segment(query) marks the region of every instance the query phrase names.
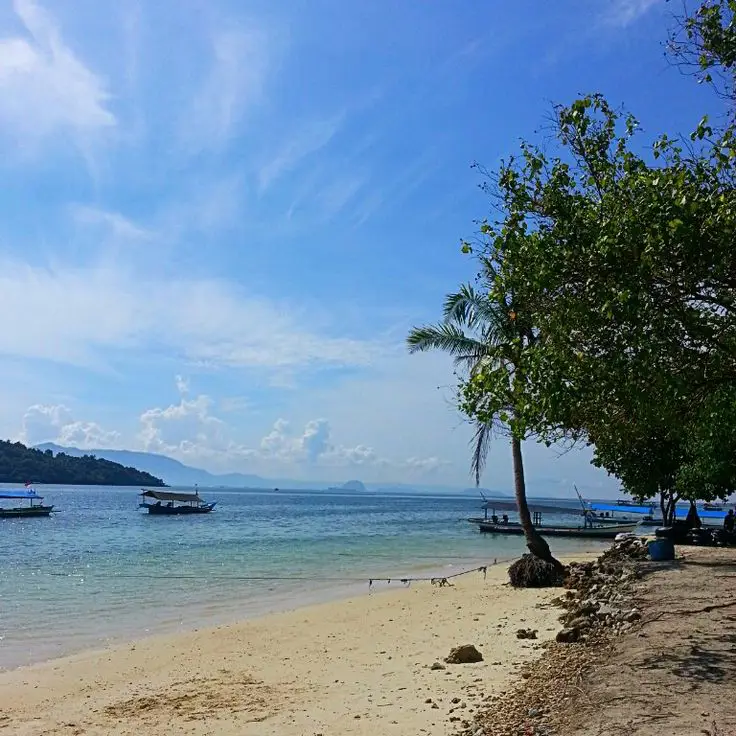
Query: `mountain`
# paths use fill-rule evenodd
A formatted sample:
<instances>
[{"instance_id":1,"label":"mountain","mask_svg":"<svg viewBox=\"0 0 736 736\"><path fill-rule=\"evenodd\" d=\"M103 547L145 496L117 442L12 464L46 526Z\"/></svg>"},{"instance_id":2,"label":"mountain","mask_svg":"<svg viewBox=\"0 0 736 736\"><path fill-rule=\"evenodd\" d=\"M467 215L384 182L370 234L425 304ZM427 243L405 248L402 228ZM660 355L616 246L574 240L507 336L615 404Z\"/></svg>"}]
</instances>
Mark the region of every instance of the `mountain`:
<instances>
[{"instance_id":1,"label":"mountain","mask_svg":"<svg viewBox=\"0 0 736 736\"><path fill-rule=\"evenodd\" d=\"M90 455L124 465L130 465L163 479L169 486L189 486L198 485L210 487L224 486L241 488L246 487L264 488L272 487L274 483L259 476L236 473L217 475L204 470L185 465L177 460L160 454L122 450L96 449L81 450L77 448L60 446L53 443L43 443L35 447L42 451L50 450L53 454L62 453L75 457Z\"/></svg>"},{"instance_id":2,"label":"mountain","mask_svg":"<svg viewBox=\"0 0 736 736\"><path fill-rule=\"evenodd\" d=\"M25 482L51 484L125 486L147 486L161 487L165 484L160 478L125 464L90 456L89 453L55 453L49 449L29 448L18 442L0 441L0 483L21 483Z\"/></svg>"},{"instance_id":3,"label":"mountain","mask_svg":"<svg viewBox=\"0 0 736 736\"><path fill-rule=\"evenodd\" d=\"M65 447L52 443L43 443L35 447L43 451L50 450L55 454L60 452L76 457L90 455L125 465L130 465L163 479L167 485L190 487L196 484L205 487L258 488L279 488L283 490L312 490L332 486L332 483L321 481L302 481L286 478L266 478L252 474L233 473L225 474L215 474L205 470L187 465L167 456L153 453L106 449L92 449L82 450L72 447ZM371 490L386 493L415 493L419 492L442 493L459 493L459 488L441 485L413 485L397 483L370 483ZM350 481L339 490L366 491L365 486L359 481ZM509 497L510 494L488 489L480 489L487 497ZM478 496L478 489L472 488L460 492ZM360 487L349 485L360 483Z\"/></svg>"}]
</instances>

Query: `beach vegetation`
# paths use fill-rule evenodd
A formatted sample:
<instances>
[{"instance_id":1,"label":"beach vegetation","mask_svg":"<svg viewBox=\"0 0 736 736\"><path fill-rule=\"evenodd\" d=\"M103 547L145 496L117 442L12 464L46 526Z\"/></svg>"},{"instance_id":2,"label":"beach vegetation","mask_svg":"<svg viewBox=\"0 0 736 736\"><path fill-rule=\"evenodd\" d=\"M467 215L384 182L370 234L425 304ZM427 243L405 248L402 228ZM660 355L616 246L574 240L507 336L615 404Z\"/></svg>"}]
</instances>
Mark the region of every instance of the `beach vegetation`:
<instances>
[{"instance_id":1,"label":"beach vegetation","mask_svg":"<svg viewBox=\"0 0 736 736\"><path fill-rule=\"evenodd\" d=\"M480 355L460 385L460 408L478 428L503 419L512 438L588 444L593 448L593 463L620 479L625 490L638 499L659 497L665 521L673 519L677 500L722 500L736 489L736 129L733 80L736 61L735 0L711 0L681 18L667 45L672 60L726 99L725 115L718 123L705 116L693 120L692 131L646 138L635 116L595 93L553 108L543 143L526 141L493 172L480 168L491 212L480 224L479 238L462 246L481 263L482 298L505 314L516 330L510 349L512 370L501 370L497 351Z\"/></svg>"},{"instance_id":2,"label":"beach vegetation","mask_svg":"<svg viewBox=\"0 0 736 736\"><path fill-rule=\"evenodd\" d=\"M406 339L410 352L440 350L451 355L460 371L459 376L461 388L483 376L485 386L493 385L482 398L483 408L473 414L474 431L471 467L479 486L492 437L499 435L508 438L511 448L516 502L527 545L534 555L555 564L546 540L540 536L533 524L527 501L522 450L522 443L530 435L521 406L526 400L525 391L528 382L524 372L525 353L533 348L536 338L532 325L519 317L515 300L508 294L500 294L493 290L496 274L492 261L482 260L484 268L479 278L479 289L468 283L446 297L442 321L437 324L413 328Z\"/></svg>"}]
</instances>

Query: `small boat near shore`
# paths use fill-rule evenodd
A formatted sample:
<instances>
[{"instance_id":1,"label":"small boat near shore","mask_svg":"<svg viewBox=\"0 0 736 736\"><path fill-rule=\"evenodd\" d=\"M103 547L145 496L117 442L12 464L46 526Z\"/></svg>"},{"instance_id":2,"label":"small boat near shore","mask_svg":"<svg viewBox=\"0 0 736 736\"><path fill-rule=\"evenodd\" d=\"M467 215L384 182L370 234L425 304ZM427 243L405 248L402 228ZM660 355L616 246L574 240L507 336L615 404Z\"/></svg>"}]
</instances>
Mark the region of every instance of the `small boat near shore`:
<instances>
[{"instance_id":1,"label":"small boat near shore","mask_svg":"<svg viewBox=\"0 0 736 736\"><path fill-rule=\"evenodd\" d=\"M216 502L205 502L199 495L197 490L193 493L173 492L142 489L140 507L147 510L148 514L159 515L185 515L209 513L214 509Z\"/></svg>"},{"instance_id":2,"label":"small boat near shore","mask_svg":"<svg viewBox=\"0 0 736 736\"><path fill-rule=\"evenodd\" d=\"M633 532L637 526L637 522L632 523L595 525L591 524L576 527L572 526L535 524L535 529L543 536L552 536L601 539L613 539L619 534ZM481 533L513 535L524 535L524 530L519 522L497 522L481 520L476 522Z\"/></svg>"},{"instance_id":3,"label":"small boat near shore","mask_svg":"<svg viewBox=\"0 0 736 736\"><path fill-rule=\"evenodd\" d=\"M0 500L27 500L29 505L17 506L9 508L0 505L0 518L19 518L42 517L49 517L54 510L53 505L45 505L42 503L44 497L37 494L35 490L28 488L26 490L20 491L4 491L0 490Z\"/></svg>"}]
</instances>

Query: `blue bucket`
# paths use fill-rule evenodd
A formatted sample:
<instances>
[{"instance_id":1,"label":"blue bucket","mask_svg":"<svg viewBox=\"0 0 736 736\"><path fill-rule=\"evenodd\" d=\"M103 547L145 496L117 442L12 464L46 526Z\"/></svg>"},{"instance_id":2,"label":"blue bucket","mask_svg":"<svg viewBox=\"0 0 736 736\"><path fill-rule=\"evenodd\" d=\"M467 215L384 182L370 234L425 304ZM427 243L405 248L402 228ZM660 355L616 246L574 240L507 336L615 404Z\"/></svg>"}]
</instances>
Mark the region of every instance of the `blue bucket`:
<instances>
[{"instance_id":1,"label":"blue bucket","mask_svg":"<svg viewBox=\"0 0 736 736\"><path fill-rule=\"evenodd\" d=\"M675 556L675 548L673 542L669 539L661 538L659 539L648 542L648 551L650 556L653 561L665 561L674 560Z\"/></svg>"}]
</instances>

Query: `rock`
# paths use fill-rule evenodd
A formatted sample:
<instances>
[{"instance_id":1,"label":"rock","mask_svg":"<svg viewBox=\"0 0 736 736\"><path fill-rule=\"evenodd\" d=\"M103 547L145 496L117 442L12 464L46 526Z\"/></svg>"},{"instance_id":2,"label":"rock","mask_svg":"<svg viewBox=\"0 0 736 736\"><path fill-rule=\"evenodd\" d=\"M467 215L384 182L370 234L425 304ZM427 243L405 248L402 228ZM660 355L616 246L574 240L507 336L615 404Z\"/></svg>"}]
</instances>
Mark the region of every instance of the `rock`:
<instances>
[{"instance_id":1,"label":"rock","mask_svg":"<svg viewBox=\"0 0 736 736\"><path fill-rule=\"evenodd\" d=\"M431 665L430 669L433 670L444 670L446 669L445 665L437 661Z\"/></svg>"},{"instance_id":2,"label":"rock","mask_svg":"<svg viewBox=\"0 0 736 736\"><path fill-rule=\"evenodd\" d=\"M445 659L445 662L449 664L462 664L479 662L483 660L483 656L474 645L467 644L453 648Z\"/></svg>"},{"instance_id":3,"label":"rock","mask_svg":"<svg viewBox=\"0 0 736 736\"><path fill-rule=\"evenodd\" d=\"M537 718L541 716L541 711L538 709L534 708L530 708L527 714L529 718Z\"/></svg>"},{"instance_id":4,"label":"rock","mask_svg":"<svg viewBox=\"0 0 736 736\"><path fill-rule=\"evenodd\" d=\"M581 632L579 628L565 628L558 632L556 636L556 641L564 643L571 643L579 641Z\"/></svg>"},{"instance_id":5,"label":"rock","mask_svg":"<svg viewBox=\"0 0 736 736\"><path fill-rule=\"evenodd\" d=\"M516 635L516 639L537 639L537 630L530 629L526 629L522 628L517 630Z\"/></svg>"},{"instance_id":6,"label":"rock","mask_svg":"<svg viewBox=\"0 0 736 736\"><path fill-rule=\"evenodd\" d=\"M434 709L439 709L439 705L436 703L432 703L431 708Z\"/></svg>"},{"instance_id":7,"label":"rock","mask_svg":"<svg viewBox=\"0 0 736 736\"><path fill-rule=\"evenodd\" d=\"M568 623L567 628L575 629L581 629L579 630L590 628L591 624L591 620L589 618L580 616L575 618Z\"/></svg>"},{"instance_id":8,"label":"rock","mask_svg":"<svg viewBox=\"0 0 736 736\"><path fill-rule=\"evenodd\" d=\"M451 699L451 703L453 704L457 704L460 703L460 699L459 697L455 697Z\"/></svg>"},{"instance_id":9,"label":"rock","mask_svg":"<svg viewBox=\"0 0 736 736\"><path fill-rule=\"evenodd\" d=\"M637 609L633 609L624 615L624 619L626 622L633 623L641 619L641 613Z\"/></svg>"}]
</instances>

